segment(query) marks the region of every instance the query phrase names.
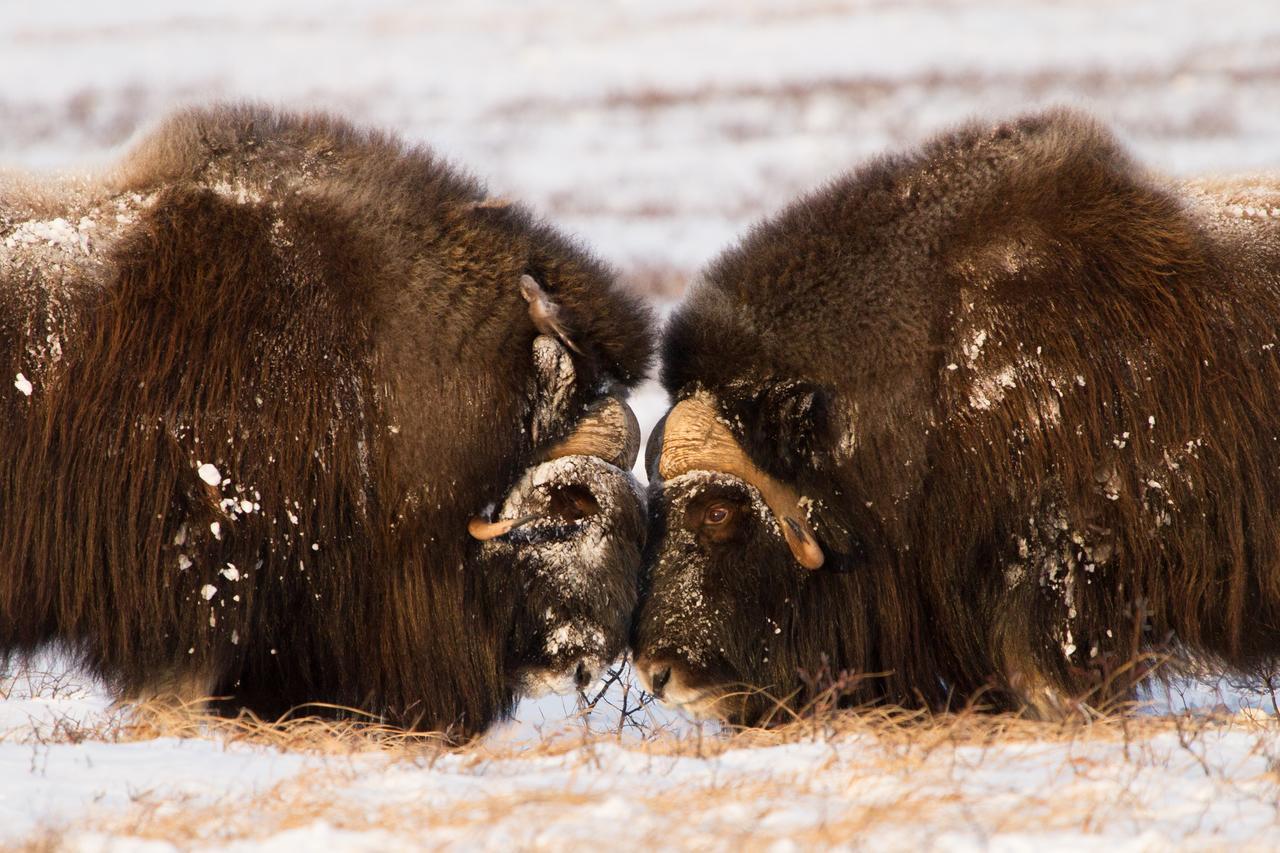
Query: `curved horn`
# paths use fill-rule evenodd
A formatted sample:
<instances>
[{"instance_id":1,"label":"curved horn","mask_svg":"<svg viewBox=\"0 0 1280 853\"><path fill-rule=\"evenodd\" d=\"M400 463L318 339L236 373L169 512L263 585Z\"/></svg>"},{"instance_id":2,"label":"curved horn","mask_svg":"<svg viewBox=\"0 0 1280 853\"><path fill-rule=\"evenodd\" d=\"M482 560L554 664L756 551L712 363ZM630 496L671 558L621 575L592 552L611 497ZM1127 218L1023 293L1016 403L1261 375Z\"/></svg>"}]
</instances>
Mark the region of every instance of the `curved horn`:
<instances>
[{"instance_id":1,"label":"curved horn","mask_svg":"<svg viewBox=\"0 0 1280 853\"><path fill-rule=\"evenodd\" d=\"M470 520L467 527L469 534L474 538L480 541L488 541L505 535L512 530L525 524L538 517L531 515L516 519L500 519L496 521L489 521L481 517L475 517Z\"/></svg>"},{"instance_id":2,"label":"curved horn","mask_svg":"<svg viewBox=\"0 0 1280 853\"><path fill-rule=\"evenodd\" d=\"M620 397L610 396L599 402L587 411L572 434L540 454L538 462L545 462L568 456L581 455L597 457L625 471L630 471L639 453L640 433L637 417ZM533 520L535 516L516 519L500 519L492 522L479 516L470 519L467 526L469 535L480 541L488 541L505 535L513 529Z\"/></svg>"},{"instance_id":3,"label":"curved horn","mask_svg":"<svg viewBox=\"0 0 1280 853\"><path fill-rule=\"evenodd\" d=\"M468 533L474 538L480 541L488 541L502 536L509 532L514 526L514 519L499 520L491 522L479 517L474 517L467 524Z\"/></svg>"},{"instance_id":4,"label":"curved horn","mask_svg":"<svg viewBox=\"0 0 1280 853\"><path fill-rule=\"evenodd\" d=\"M560 442L547 449L541 456L541 461L548 461L572 455L595 456L625 471L630 471L638 455L640 442L640 431L637 418L629 407L620 397L610 396L596 404L585 414L572 434Z\"/></svg>"},{"instance_id":5,"label":"curved horn","mask_svg":"<svg viewBox=\"0 0 1280 853\"><path fill-rule=\"evenodd\" d=\"M650 432L644 448L645 458L645 471L649 481L657 481L661 479L658 467L661 455L667 418L665 414L654 426Z\"/></svg>"},{"instance_id":6,"label":"curved horn","mask_svg":"<svg viewBox=\"0 0 1280 853\"><path fill-rule=\"evenodd\" d=\"M773 514L795 559L806 569L819 569L826 559L800 504L800 496L795 490L763 471L753 463L719 416L715 406L700 394L679 402L666 416L657 471L665 481L695 470L715 471L735 476L756 488Z\"/></svg>"}]
</instances>

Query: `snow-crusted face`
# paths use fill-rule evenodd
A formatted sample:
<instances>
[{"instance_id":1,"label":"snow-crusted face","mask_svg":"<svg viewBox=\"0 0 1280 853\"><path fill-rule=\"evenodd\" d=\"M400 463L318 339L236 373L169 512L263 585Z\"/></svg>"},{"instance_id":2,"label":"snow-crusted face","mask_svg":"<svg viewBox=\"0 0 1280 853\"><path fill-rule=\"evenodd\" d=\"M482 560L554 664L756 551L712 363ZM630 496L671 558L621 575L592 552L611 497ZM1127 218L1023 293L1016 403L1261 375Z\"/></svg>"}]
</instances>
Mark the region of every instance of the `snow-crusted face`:
<instances>
[{"instance_id":1,"label":"snow-crusted face","mask_svg":"<svg viewBox=\"0 0 1280 853\"><path fill-rule=\"evenodd\" d=\"M741 724L761 723L797 690L795 641L805 603L830 577L797 566L771 512L756 489L732 475L695 470L651 489L654 542L633 635L635 666L645 687L664 701L696 716L717 717Z\"/></svg>"},{"instance_id":2,"label":"snow-crusted face","mask_svg":"<svg viewBox=\"0 0 1280 853\"><path fill-rule=\"evenodd\" d=\"M531 467L509 495L498 515L499 520L537 516L501 539L486 543L485 548L499 550L504 558L490 565L513 565L522 586L511 643L515 689L530 695L587 689L623 650L638 593L638 581L645 529L642 495L631 474L593 456L567 456Z\"/></svg>"}]
</instances>

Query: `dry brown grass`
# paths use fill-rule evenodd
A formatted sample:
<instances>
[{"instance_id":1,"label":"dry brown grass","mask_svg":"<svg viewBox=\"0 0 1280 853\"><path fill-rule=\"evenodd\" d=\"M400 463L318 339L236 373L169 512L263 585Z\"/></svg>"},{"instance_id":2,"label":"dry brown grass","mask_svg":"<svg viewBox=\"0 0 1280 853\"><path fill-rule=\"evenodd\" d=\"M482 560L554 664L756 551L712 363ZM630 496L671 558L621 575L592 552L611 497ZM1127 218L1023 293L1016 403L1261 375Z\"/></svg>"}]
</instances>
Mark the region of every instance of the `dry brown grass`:
<instances>
[{"instance_id":1,"label":"dry brown grass","mask_svg":"<svg viewBox=\"0 0 1280 853\"><path fill-rule=\"evenodd\" d=\"M199 738L215 740L224 744L241 744L314 755L392 754L405 757L446 748L446 737L439 733L412 732L363 718L353 709L339 709L354 715L348 718L332 719L316 716L296 716L276 721L260 719L248 713L235 717L218 716L205 712L203 702L187 703L165 697L159 697L140 704L118 705L86 722L69 715L54 719L47 725L0 733L0 742L17 740L42 744L75 744L84 742L125 743L167 738Z\"/></svg>"},{"instance_id":2,"label":"dry brown grass","mask_svg":"<svg viewBox=\"0 0 1280 853\"><path fill-rule=\"evenodd\" d=\"M901 848L958 831L980 839L1007 833L1065 832L1099 836L1121 825L1142 828L1161 819L1159 779L1193 777L1219 798L1274 813L1280 829L1280 724L1273 714L1219 712L1157 716L1126 702L1100 708L1078 699L1053 721L985 712L980 704L948 714L889 707L838 710L838 683L787 722L767 729L731 730L712 724L671 725L654 713L651 698L634 688L585 697L582 714L525 737L492 737L459 747L437 734L406 732L350 711L346 719L301 715L277 721L212 716L196 705L161 698L80 719L70 716L0 735L0 741L30 743L37 752L59 744L143 742L163 738L191 739L306 756L305 769L262 790L194 796L143 778L123 809L87 811L65 824L51 825L13 848L25 852L82 847L85 833L169 843L183 849L263 840L298 830L301 844L330 842L333 832L361 833L361 843L433 847L503 846L556 848L586 843L601 826L601 811L628 810L623 848L661 846L756 850L783 839L806 847L823 847L865 838ZM76 699L84 690L72 674L27 669L0 684L0 698ZM1065 789L1003 782L1029 773L1064 779ZM797 809L813 818L796 823ZM614 677L627 685L625 666Z\"/></svg>"},{"instance_id":3,"label":"dry brown grass","mask_svg":"<svg viewBox=\"0 0 1280 853\"><path fill-rule=\"evenodd\" d=\"M571 721L528 742L482 741L450 748L440 736L405 732L369 721L299 718L278 722L212 717L193 707L159 700L116 710L91 726L65 727L42 735L43 742L142 741L157 738L202 738L324 757L315 767L249 797L208 802L176 799L162 792L142 792L125 813L41 833L15 849L42 852L75 845L78 833L90 832L172 843L181 848L257 840L321 824L339 832L382 832L413 846L461 846L517 840L520 845L560 847L621 789L630 809L645 816L620 843L623 848L663 844L756 850L785 838L804 846L827 846L911 826L953 827L958 818L980 834L1063 831L1100 832L1113 815L1140 821L1151 800L1138 778L1183 753L1211 779L1250 798L1280 790L1280 749L1275 748L1276 718L1260 714L1137 716L1121 709L1041 721L971 710L947 714L886 708L820 712L767 730L732 731L703 726L645 730L634 723L602 731L585 720ZM378 781L385 773L422 773L423 791L449 791L447 779L509 776L545 765L574 779L612 773L621 751L636 774L660 778L681 761L693 760L709 772L673 783L597 790L570 785L529 790L496 783L490 792L408 797L379 795ZM1129 777L1106 798L1090 795L1065 797L1057 790L989 791L968 781L976 769L992 769L1042 748L1078 781ZM732 751L808 744L804 768L752 774L719 772L720 760ZM1232 768L1214 761L1211 741L1226 732L1256 734L1254 750L1266 758L1266 773L1235 778ZM810 800L824 811L820 819L800 827L775 822L780 810ZM373 792L352 796L351 788L372 784ZM538 835L549 826L562 834Z\"/></svg>"}]
</instances>

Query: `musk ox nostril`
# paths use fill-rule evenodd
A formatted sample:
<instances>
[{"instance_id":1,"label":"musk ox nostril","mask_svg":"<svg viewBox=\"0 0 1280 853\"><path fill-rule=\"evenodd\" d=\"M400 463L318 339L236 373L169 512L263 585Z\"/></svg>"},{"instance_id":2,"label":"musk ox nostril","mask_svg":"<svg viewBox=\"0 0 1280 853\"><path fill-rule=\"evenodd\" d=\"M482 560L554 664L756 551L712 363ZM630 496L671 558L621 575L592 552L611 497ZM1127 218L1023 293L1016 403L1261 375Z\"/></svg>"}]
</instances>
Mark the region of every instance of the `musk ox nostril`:
<instances>
[{"instance_id":1,"label":"musk ox nostril","mask_svg":"<svg viewBox=\"0 0 1280 853\"><path fill-rule=\"evenodd\" d=\"M574 683L579 690L584 690L591 684L594 679L594 674L584 661L579 661L574 672Z\"/></svg>"},{"instance_id":2,"label":"musk ox nostril","mask_svg":"<svg viewBox=\"0 0 1280 853\"><path fill-rule=\"evenodd\" d=\"M650 681L652 692L657 698L662 698L666 686L669 682L673 671L669 665L653 669L650 673Z\"/></svg>"}]
</instances>

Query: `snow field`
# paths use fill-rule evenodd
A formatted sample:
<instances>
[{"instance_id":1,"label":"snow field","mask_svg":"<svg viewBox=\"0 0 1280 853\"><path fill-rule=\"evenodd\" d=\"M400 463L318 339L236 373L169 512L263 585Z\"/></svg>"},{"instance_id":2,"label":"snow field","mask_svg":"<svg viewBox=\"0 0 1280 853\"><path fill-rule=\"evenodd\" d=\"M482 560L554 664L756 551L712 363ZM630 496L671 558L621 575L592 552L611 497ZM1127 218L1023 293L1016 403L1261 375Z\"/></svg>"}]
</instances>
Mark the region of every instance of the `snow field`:
<instances>
[{"instance_id":1,"label":"snow field","mask_svg":"<svg viewBox=\"0 0 1280 853\"><path fill-rule=\"evenodd\" d=\"M566 720L535 737L493 736L462 750L447 750L430 741L357 734L320 726L282 736L277 729L188 718L159 709L113 712L94 688L60 678L8 681L0 741L0 779L24 781L5 785L0 800L0 842L41 850L111 851L352 849L357 850L473 849L662 848L777 850L833 846L878 849L1016 850L1273 848L1280 783L1280 732L1274 717L1256 707L1207 715L1119 717L1057 725L979 715L905 721L882 712L797 724L784 730L726 735L695 726L614 734Z\"/></svg>"}]
</instances>

